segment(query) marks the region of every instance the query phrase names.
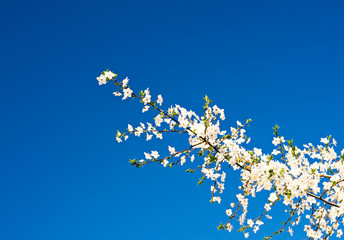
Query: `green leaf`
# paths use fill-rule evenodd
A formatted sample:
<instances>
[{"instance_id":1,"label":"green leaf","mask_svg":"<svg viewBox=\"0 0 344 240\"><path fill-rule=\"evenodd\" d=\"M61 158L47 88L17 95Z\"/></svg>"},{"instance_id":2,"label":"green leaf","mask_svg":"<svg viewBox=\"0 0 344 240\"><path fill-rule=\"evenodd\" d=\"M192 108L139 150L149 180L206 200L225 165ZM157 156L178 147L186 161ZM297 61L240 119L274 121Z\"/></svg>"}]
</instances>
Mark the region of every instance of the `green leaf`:
<instances>
[{"instance_id":1,"label":"green leaf","mask_svg":"<svg viewBox=\"0 0 344 240\"><path fill-rule=\"evenodd\" d=\"M280 127L276 124L274 128L273 127L274 131L274 134L277 135L277 133L279 128Z\"/></svg>"},{"instance_id":2,"label":"green leaf","mask_svg":"<svg viewBox=\"0 0 344 240\"><path fill-rule=\"evenodd\" d=\"M274 173L273 169L270 169L269 172L269 178L268 176L269 180L274 174Z\"/></svg>"},{"instance_id":3,"label":"green leaf","mask_svg":"<svg viewBox=\"0 0 344 240\"><path fill-rule=\"evenodd\" d=\"M198 185L202 184L204 179L205 179L205 177L201 177L199 180L198 184L196 185Z\"/></svg>"},{"instance_id":4,"label":"green leaf","mask_svg":"<svg viewBox=\"0 0 344 240\"><path fill-rule=\"evenodd\" d=\"M139 167L142 165L138 163L137 163L135 159L133 159L128 162L132 164L130 165L133 166Z\"/></svg>"},{"instance_id":5,"label":"green leaf","mask_svg":"<svg viewBox=\"0 0 344 240\"><path fill-rule=\"evenodd\" d=\"M224 224L223 226L221 222L220 225L216 228L219 230L224 230Z\"/></svg>"}]
</instances>

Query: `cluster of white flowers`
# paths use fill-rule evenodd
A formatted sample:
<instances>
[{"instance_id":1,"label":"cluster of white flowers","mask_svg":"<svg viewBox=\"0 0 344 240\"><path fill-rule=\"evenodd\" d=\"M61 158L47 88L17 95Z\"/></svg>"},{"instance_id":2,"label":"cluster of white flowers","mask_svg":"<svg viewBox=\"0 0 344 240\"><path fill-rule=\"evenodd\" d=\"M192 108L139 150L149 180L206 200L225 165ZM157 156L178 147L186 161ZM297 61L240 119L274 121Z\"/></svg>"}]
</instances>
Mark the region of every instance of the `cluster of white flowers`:
<instances>
[{"instance_id":1,"label":"cluster of white flowers","mask_svg":"<svg viewBox=\"0 0 344 240\"><path fill-rule=\"evenodd\" d=\"M116 78L117 74L115 74L111 71L107 71L103 72L98 78L97 76L98 83L99 85L106 84L108 81L114 79L112 78Z\"/></svg>"},{"instance_id":2,"label":"cluster of white flowers","mask_svg":"<svg viewBox=\"0 0 344 240\"><path fill-rule=\"evenodd\" d=\"M99 85L112 81L123 90L114 92L115 96L123 96L123 100L130 97L137 98L144 104L143 113L151 107L158 111L153 123L142 123L135 128L129 124L126 132L122 134L118 131L115 139L119 142L127 139L130 134L140 137L141 134L146 134L146 141L151 140L153 136L161 140L164 134L173 132L178 133L185 133L188 137L188 146L178 152L174 147L168 146L168 156L160 158L158 151L152 151L144 154L145 158L138 161L134 160L129 161L137 167L154 162L167 166L182 165L187 161L195 162L195 150L199 158L198 168L186 170L191 173L199 170L202 175L199 184L208 179L213 182L210 188L211 194L211 202L221 203L220 194L225 190L225 181L228 174L222 170L224 165L230 166L234 170L240 171L241 180L240 191L236 196L239 202L230 204L230 208L225 211L229 219L226 224L220 224L219 229L225 229L231 231L233 227L231 220L236 218L240 226L239 231L244 232L244 237L248 239L250 228L255 234L263 224L262 217L273 218L268 214L277 202L281 201L285 206L289 215L282 227L265 239L270 239L276 234L286 231L293 237L293 228L301 222L301 217L305 216L309 223L304 226L307 236L313 239L326 239L334 235L340 238L343 233L339 226L344 224L342 217L344 213L344 148L339 155L333 148L338 144L332 137L321 138L321 145L306 144L301 148L294 146L292 141L286 141L278 132L278 126L276 126L272 143L276 148L270 153L264 153L260 148L247 149L243 145L250 142L251 138L247 138L245 128L251 120L247 120L244 124L238 121L237 126L229 128L229 132L220 129L220 121L225 120L224 110L216 106L210 106L211 102L206 95L205 99L204 112L201 116L178 105L172 106L166 111L158 108L157 104L162 105L163 99L159 94L155 103L152 99L149 88L137 95L128 86L129 79L125 78L121 83L116 80L117 74L107 71L97 78ZM260 216L253 219L247 219L249 199L253 197L262 190L271 191Z\"/></svg>"}]
</instances>

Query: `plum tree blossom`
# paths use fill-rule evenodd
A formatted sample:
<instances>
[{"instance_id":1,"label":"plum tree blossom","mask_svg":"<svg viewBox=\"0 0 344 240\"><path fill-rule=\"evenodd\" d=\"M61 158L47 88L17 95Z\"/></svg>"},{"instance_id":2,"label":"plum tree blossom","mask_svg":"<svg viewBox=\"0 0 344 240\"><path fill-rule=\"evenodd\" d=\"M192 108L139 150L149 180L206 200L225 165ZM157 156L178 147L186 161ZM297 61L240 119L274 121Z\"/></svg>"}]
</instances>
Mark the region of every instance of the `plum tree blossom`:
<instances>
[{"instance_id":1,"label":"plum tree blossom","mask_svg":"<svg viewBox=\"0 0 344 240\"><path fill-rule=\"evenodd\" d=\"M121 82L117 80L117 75L110 71L104 71L97 79L100 86L112 81L118 89L114 92L114 96L122 96L122 101L129 98L136 99L143 104L143 112L153 109L157 114L151 123L141 123L136 128L129 124L126 133L117 132L116 139L119 143L128 139L129 135L140 137L143 133L147 142L153 138L162 139L165 134L182 133L186 136L188 145L181 149L169 145L166 150L170 154L163 156L156 150L149 152L144 152L141 160L130 159L131 166L140 167L154 163L160 164L164 167L172 167L176 165L183 165L187 160L198 165L185 171L192 173L198 171L202 175L197 184L207 181L211 181L210 194L210 202L221 204L221 194L225 188L226 178L234 171L240 171L240 183L239 192L235 195L238 202L230 203L225 213L227 220L218 226L218 230L226 230L231 232L235 226L246 238L253 236L264 222L274 218L270 214L271 209L278 203L283 205L288 215L280 228L272 232L264 239L271 239L277 234L285 232L285 237L292 237L294 233L293 228L297 227L301 222L305 223L302 228L310 239L328 239L332 237L341 237L343 233L344 197L344 149L339 153L335 151L336 141L331 135L320 139L320 144L316 145L309 143L299 147L294 145L292 140L287 140L280 135L278 125L274 127L272 143L274 148L270 153L258 148L249 149L247 145L251 140L246 134L245 128L250 124L251 118L242 123L238 121L236 125L225 130L221 128L221 122L225 120L224 110L215 105L211 106L212 102L206 95L204 99L203 115L199 115L195 112L177 105L162 110L163 97L159 94L154 102L149 89L135 93L128 85L130 79L126 78ZM264 206L260 215L252 217L248 211L248 205L261 190L269 193Z\"/></svg>"}]
</instances>

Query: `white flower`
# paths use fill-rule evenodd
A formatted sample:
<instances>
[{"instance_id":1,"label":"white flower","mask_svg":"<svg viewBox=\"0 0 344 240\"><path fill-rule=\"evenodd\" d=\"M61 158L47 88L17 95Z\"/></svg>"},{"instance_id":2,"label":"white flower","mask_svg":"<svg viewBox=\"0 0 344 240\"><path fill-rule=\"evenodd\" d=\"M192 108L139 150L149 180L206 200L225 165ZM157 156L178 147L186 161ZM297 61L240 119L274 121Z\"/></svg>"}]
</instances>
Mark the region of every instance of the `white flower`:
<instances>
[{"instance_id":1,"label":"white flower","mask_svg":"<svg viewBox=\"0 0 344 240\"><path fill-rule=\"evenodd\" d=\"M163 99L161 95L158 95L158 98L157 103L161 106L163 102Z\"/></svg>"},{"instance_id":2,"label":"white flower","mask_svg":"<svg viewBox=\"0 0 344 240\"><path fill-rule=\"evenodd\" d=\"M244 236L246 238L250 237L249 236L249 233L245 233Z\"/></svg>"},{"instance_id":3,"label":"white flower","mask_svg":"<svg viewBox=\"0 0 344 240\"><path fill-rule=\"evenodd\" d=\"M150 159L152 159L152 156L148 153L144 152L145 158L149 160Z\"/></svg>"},{"instance_id":4,"label":"white flower","mask_svg":"<svg viewBox=\"0 0 344 240\"><path fill-rule=\"evenodd\" d=\"M293 232L292 228L288 227L288 232L289 232L291 236L293 236Z\"/></svg>"},{"instance_id":5,"label":"white flower","mask_svg":"<svg viewBox=\"0 0 344 240\"><path fill-rule=\"evenodd\" d=\"M214 140L216 139L219 132L219 127L215 125L213 125L209 127L208 128L206 133L209 138L209 139Z\"/></svg>"},{"instance_id":6,"label":"white flower","mask_svg":"<svg viewBox=\"0 0 344 240\"><path fill-rule=\"evenodd\" d=\"M174 147L168 146L168 149L171 155L175 154L176 152Z\"/></svg>"},{"instance_id":7,"label":"white flower","mask_svg":"<svg viewBox=\"0 0 344 240\"><path fill-rule=\"evenodd\" d=\"M142 127L138 127L134 130L137 130L135 132L135 136L141 137L140 136L144 131Z\"/></svg>"},{"instance_id":8,"label":"white flower","mask_svg":"<svg viewBox=\"0 0 344 240\"><path fill-rule=\"evenodd\" d=\"M278 152L275 148L271 154L274 155L278 155L279 154L279 150Z\"/></svg>"},{"instance_id":9,"label":"white flower","mask_svg":"<svg viewBox=\"0 0 344 240\"><path fill-rule=\"evenodd\" d=\"M232 214L232 210L231 209L227 209L226 212L227 216L231 216Z\"/></svg>"},{"instance_id":10,"label":"white flower","mask_svg":"<svg viewBox=\"0 0 344 240\"><path fill-rule=\"evenodd\" d=\"M111 71L107 71L105 72L104 73L105 77L109 79L110 80L116 75Z\"/></svg>"},{"instance_id":11,"label":"white flower","mask_svg":"<svg viewBox=\"0 0 344 240\"><path fill-rule=\"evenodd\" d=\"M190 159L192 163L195 159L195 156L193 154L190 158Z\"/></svg>"},{"instance_id":12,"label":"white flower","mask_svg":"<svg viewBox=\"0 0 344 240\"><path fill-rule=\"evenodd\" d=\"M160 126L163 121L163 120L160 114L158 115L154 118L156 126Z\"/></svg>"},{"instance_id":13,"label":"white flower","mask_svg":"<svg viewBox=\"0 0 344 240\"><path fill-rule=\"evenodd\" d=\"M285 142L284 137L274 137L273 141L271 142L276 146L280 144L280 143L284 143Z\"/></svg>"},{"instance_id":14,"label":"white flower","mask_svg":"<svg viewBox=\"0 0 344 240\"><path fill-rule=\"evenodd\" d=\"M161 164L165 167L169 164L169 161L165 159Z\"/></svg>"},{"instance_id":15,"label":"white flower","mask_svg":"<svg viewBox=\"0 0 344 240\"><path fill-rule=\"evenodd\" d=\"M252 149L254 150L254 154L257 156L261 156L262 154L262 150L257 148Z\"/></svg>"},{"instance_id":16,"label":"white flower","mask_svg":"<svg viewBox=\"0 0 344 240\"><path fill-rule=\"evenodd\" d=\"M267 203L264 205L265 210L268 211L271 209L271 205Z\"/></svg>"},{"instance_id":17,"label":"white flower","mask_svg":"<svg viewBox=\"0 0 344 240\"><path fill-rule=\"evenodd\" d=\"M101 75L98 77L97 78L99 85L106 84L107 82L106 81L106 77L103 75Z\"/></svg>"},{"instance_id":18,"label":"white flower","mask_svg":"<svg viewBox=\"0 0 344 240\"><path fill-rule=\"evenodd\" d=\"M123 94L117 91L112 93L116 96L121 96Z\"/></svg>"},{"instance_id":19,"label":"white flower","mask_svg":"<svg viewBox=\"0 0 344 240\"><path fill-rule=\"evenodd\" d=\"M126 87L129 81L129 79L127 76L122 82L123 87Z\"/></svg>"},{"instance_id":20,"label":"white flower","mask_svg":"<svg viewBox=\"0 0 344 240\"><path fill-rule=\"evenodd\" d=\"M124 95L122 99L123 100L127 99L127 98L132 96L133 91L129 88L127 88L123 90Z\"/></svg>"},{"instance_id":21,"label":"white flower","mask_svg":"<svg viewBox=\"0 0 344 240\"><path fill-rule=\"evenodd\" d=\"M221 176L221 181L224 182L225 182L226 176L226 172L223 172Z\"/></svg>"},{"instance_id":22,"label":"white flower","mask_svg":"<svg viewBox=\"0 0 344 240\"><path fill-rule=\"evenodd\" d=\"M221 120L225 120L225 115L223 111L220 116L220 118Z\"/></svg>"},{"instance_id":23,"label":"white flower","mask_svg":"<svg viewBox=\"0 0 344 240\"><path fill-rule=\"evenodd\" d=\"M253 219L248 219L247 222L247 223L251 228L254 224L255 223L251 220Z\"/></svg>"},{"instance_id":24,"label":"white flower","mask_svg":"<svg viewBox=\"0 0 344 240\"><path fill-rule=\"evenodd\" d=\"M143 104L147 104L151 102L151 95L146 95L143 99L142 97L142 101L145 103Z\"/></svg>"},{"instance_id":25,"label":"white flower","mask_svg":"<svg viewBox=\"0 0 344 240\"><path fill-rule=\"evenodd\" d=\"M151 140L153 135L147 134L146 137L146 141L147 141Z\"/></svg>"},{"instance_id":26,"label":"white flower","mask_svg":"<svg viewBox=\"0 0 344 240\"><path fill-rule=\"evenodd\" d=\"M221 198L217 196L218 197L213 197L211 201L212 202L216 202L217 201L220 205L221 199Z\"/></svg>"},{"instance_id":27,"label":"white flower","mask_svg":"<svg viewBox=\"0 0 344 240\"><path fill-rule=\"evenodd\" d=\"M147 131L151 131L153 128L151 123L147 123Z\"/></svg>"},{"instance_id":28,"label":"white flower","mask_svg":"<svg viewBox=\"0 0 344 240\"><path fill-rule=\"evenodd\" d=\"M119 143L123 142L122 141L122 139L118 137L117 136L116 141Z\"/></svg>"},{"instance_id":29,"label":"white flower","mask_svg":"<svg viewBox=\"0 0 344 240\"><path fill-rule=\"evenodd\" d=\"M259 226L256 225L253 230L254 234L255 233L259 230Z\"/></svg>"},{"instance_id":30,"label":"white flower","mask_svg":"<svg viewBox=\"0 0 344 240\"><path fill-rule=\"evenodd\" d=\"M153 151L151 152L151 156L152 156L156 159L160 156L157 151Z\"/></svg>"},{"instance_id":31,"label":"white flower","mask_svg":"<svg viewBox=\"0 0 344 240\"><path fill-rule=\"evenodd\" d=\"M182 161L180 161L181 165L182 166L186 161L186 160L185 156L182 156L180 160Z\"/></svg>"},{"instance_id":32,"label":"white flower","mask_svg":"<svg viewBox=\"0 0 344 240\"><path fill-rule=\"evenodd\" d=\"M156 136L157 139L163 139L162 134L161 133L157 133Z\"/></svg>"},{"instance_id":33,"label":"white flower","mask_svg":"<svg viewBox=\"0 0 344 240\"><path fill-rule=\"evenodd\" d=\"M142 100L145 105L151 102L151 97L150 93L149 88L144 91L145 95L146 96L142 98Z\"/></svg>"},{"instance_id":34,"label":"white flower","mask_svg":"<svg viewBox=\"0 0 344 240\"><path fill-rule=\"evenodd\" d=\"M337 146L337 142L333 137L333 145L336 146Z\"/></svg>"},{"instance_id":35,"label":"white flower","mask_svg":"<svg viewBox=\"0 0 344 240\"><path fill-rule=\"evenodd\" d=\"M147 105L145 106L144 107L142 110L142 114L143 113L149 110L150 106Z\"/></svg>"},{"instance_id":36,"label":"white flower","mask_svg":"<svg viewBox=\"0 0 344 240\"><path fill-rule=\"evenodd\" d=\"M270 195L268 199L269 201L273 202L277 200L278 198L276 193L274 192L272 193L270 193Z\"/></svg>"},{"instance_id":37,"label":"white flower","mask_svg":"<svg viewBox=\"0 0 344 240\"><path fill-rule=\"evenodd\" d=\"M330 143L329 142L328 138L321 138L320 142L326 144Z\"/></svg>"},{"instance_id":38,"label":"white flower","mask_svg":"<svg viewBox=\"0 0 344 240\"><path fill-rule=\"evenodd\" d=\"M132 125L128 124L128 131L130 131L130 132L134 131Z\"/></svg>"},{"instance_id":39,"label":"white flower","mask_svg":"<svg viewBox=\"0 0 344 240\"><path fill-rule=\"evenodd\" d=\"M227 230L230 232L231 232L233 228L233 224L232 226L229 222L226 226L227 226Z\"/></svg>"},{"instance_id":40,"label":"white flower","mask_svg":"<svg viewBox=\"0 0 344 240\"><path fill-rule=\"evenodd\" d=\"M330 179L331 182L338 182L336 181L340 180L340 175L338 174L334 174L336 175L332 175L332 177Z\"/></svg>"}]
</instances>

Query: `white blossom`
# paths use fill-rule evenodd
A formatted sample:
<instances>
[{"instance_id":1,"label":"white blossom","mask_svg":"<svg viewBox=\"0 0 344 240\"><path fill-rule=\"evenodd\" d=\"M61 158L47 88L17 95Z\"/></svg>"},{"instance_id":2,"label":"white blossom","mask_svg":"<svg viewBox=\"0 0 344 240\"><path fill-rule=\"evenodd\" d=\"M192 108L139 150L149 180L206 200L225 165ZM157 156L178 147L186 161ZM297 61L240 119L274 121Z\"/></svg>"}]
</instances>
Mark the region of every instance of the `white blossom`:
<instances>
[{"instance_id":1,"label":"white blossom","mask_svg":"<svg viewBox=\"0 0 344 240\"><path fill-rule=\"evenodd\" d=\"M112 71L106 71L105 70L104 75L107 79L111 80L115 75Z\"/></svg>"},{"instance_id":2,"label":"white blossom","mask_svg":"<svg viewBox=\"0 0 344 240\"><path fill-rule=\"evenodd\" d=\"M152 157L149 153L145 153L144 151L145 158L148 160L152 159Z\"/></svg>"},{"instance_id":3,"label":"white blossom","mask_svg":"<svg viewBox=\"0 0 344 240\"><path fill-rule=\"evenodd\" d=\"M186 161L186 160L185 156L182 156L180 160L182 161L180 161L181 165L182 166Z\"/></svg>"},{"instance_id":4,"label":"white blossom","mask_svg":"<svg viewBox=\"0 0 344 240\"><path fill-rule=\"evenodd\" d=\"M153 135L149 134L147 134L146 137L146 141L148 141L152 139Z\"/></svg>"},{"instance_id":5,"label":"white blossom","mask_svg":"<svg viewBox=\"0 0 344 240\"><path fill-rule=\"evenodd\" d=\"M144 107L142 110L142 114L143 113L149 110L150 106L147 105L145 106Z\"/></svg>"},{"instance_id":6,"label":"white blossom","mask_svg":"<svg viewBox=\"0 0 344 240\"><path fill-rule=\"evenodd\" d=\"M132 96L133 90L129 89L131 88L127 88L123 90L123 93L124 95L122 99L123 100L127 99L127 98Z\"/></svg>"},{"instance_id":7,"label":"white blossom","mask_svg":"<svg viewBox=\"0 0 344 240\"><path fill-rule=\"evenodd\" d=\"M328 138L321 138L321 141L319 141L325 144L328 144L329 142Z\"/></svg>"},{"instance_id":8,"label":"white blossom","mask_svg":"<svg viewBox=\"0 0 344 240\"><path fill-rule=\"evenodd\" d=\"M165 168L169 163L169 161L165 159L166 160L163 160L162 164Z\"/></svg>"},{"instance_id":9,"label":"white blossom","mask_svg":"<svg viewBox=\"0 0 344 240\"><path fill-rule=\"evenodd\" d=\"M157 151L153 151L151 152L151 156L152 156L156 159L160 156Z\"/></svg>"},{"instance_id":10,"label":"white blossom","mask_svg":"<svg viewBox=\"0 0 344 240\"><path fill-rule=\"evenodd\" d=\"M163 99L161 95L158 95L158 98L157 103L161 106L163 102Z\"/></svg>"},{"instance_id":11,"label":"white blossom","mask_svg":"<svg viewBox=\"0 0 344 240\"><path fill-rule=\"evenodd\" d=\"M101 75L98 77L97 78L99 85L106 84L107 83L106 78L104 75Z\"/></svg>"},{"instance_id":12,"label":"white blossom","mask_svg":"<svg viewBox=\"0 0 344 240\"><path fill-rule=\"evenodd\" d=\"M122 85L124 88L128 85L129 79L127 76L124 80L123 78Z\"/></svg>"},{"instance_id":13,"label":"white blossom","mask_svg":"<svg viewBox=\"0 0 344 240\"><path fill-rule=\"evenodd\" d=\"M116 91L112 93L116 96L121 96L123 94L117 91Z\"/></svg>"}]
</instances>

